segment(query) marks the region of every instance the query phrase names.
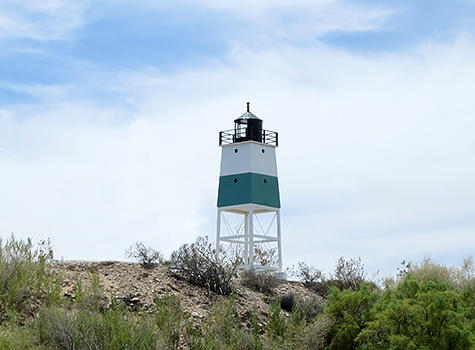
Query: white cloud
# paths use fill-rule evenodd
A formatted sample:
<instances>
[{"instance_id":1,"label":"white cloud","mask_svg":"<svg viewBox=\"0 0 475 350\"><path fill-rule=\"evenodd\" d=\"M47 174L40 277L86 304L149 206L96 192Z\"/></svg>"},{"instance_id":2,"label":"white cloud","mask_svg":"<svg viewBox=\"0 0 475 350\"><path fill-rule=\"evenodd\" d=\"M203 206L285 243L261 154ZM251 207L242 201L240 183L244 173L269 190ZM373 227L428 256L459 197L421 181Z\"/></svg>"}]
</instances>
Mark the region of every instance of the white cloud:
<instances>
[{"instance_id":1,"label":"white cloud","mask_svg":"<svg viewBox=\"0 0 475 350\"><path fill-rule=\"evenodd\" d=\"M177 7L189 9L197 6L207 9L215 10L224 15L229 15L233 18L239 19L242 27L243 39L247 45L259 46L266 43L278 40L295 40L299 42L314 42L317 37L325 33L333 31L367 31L380 29L390 16L395 14L399 10L386 6L362 6L336 0L267 0L255 1L251 0L233 1L197 0L175 0L167 2L145 1L138 4L134 1L134 6L153 8L163 8L166 2L170 7ZM121 3L129 3L125 0Z\"/></svg>"},{"instance_id":2,"label":"white cloud","mask_svg":"<svg viewBox=\"0 0 475 350\"><path fill-rule=\"evenodd\" d=\"M28 95L33 98L45 102L52 101L56 102L61 99L66 98L70 98L77 90L71 85L64 84L62 85L55 85L31 84L9 83L4 82L0 81L0 88Z\"/></svg>"},{"instance_id":3,"label":"white cloud","mask_svg":"<svg viewBox=\"0 0 475 350\"><path fill-rule=\"evenodd\" d=\"M168 254L180 244L202 234L214 235L219 155L217 131L231 127L233 118L241 114L245 101L250 100L253 111L264 120L264 127L281 132L278 156L283 209L284 264L290 265L303 257L309 263L330 269L337 256L363 256L372 272L379 266L387 270L400 260L417 257L426 253L452 261L472 253L475 199L475 121L472 116L475 105L472 94L475 71L475 43L466 38L449 45L427 45L408 53L363 57L321 46L300 49L281 45L258 50L235 45L225 64L212 62L207 67L166 75L151 67L142 71L115 72L92 77L133 104L133 112L124 111L118 104L104 107L78 100L73 91L57 95L55 88L41 108L14 107L0 114L0 147L20 157L0 152L0 232L53 237L58 255L70 259L121 259L125 248L135 240L142 240Z\"/></svg>"},{"instance_id":4,"label":"white cloud","mask_svg":"<svg viewBox=\"0 0 475 350\"><path fill-rule=\"evenodd\" d=\"M264 25L272 23L282 22L295 25L299 22L305 27L309 27L310 23L314 28L339 29L357 30L366 29L370 29L377 25L394 11L386 8L377 8L374 6L371 8L348 4L335 0L319 0L315 1L303 0L265 0L257 2L252 0L234 1L225 1L203 0L193 1L183 0L184 3L199 3L207 7L231 12L237 16L250 19L254 21L260 21Z\"/></svg>"},{"instance_id":5,"label":"white cloud","mask_svg":"<svg viewBox=\"0 0 475 350\"><path fill-rule=\"evenodd\" d=\"M83 25L85 12L88 6L89 0L68 1L66 0L26 0L20 2L9 0L4 0L0 6L0 39L22 38L46 40L65 38L69 32Z\"/></svg>"},{"instance_id":6,"label":"white cloud","mask_svg":"<svg viewBox=\"0 0 475 350\"><path fill-rule=\"evenodd\" d=\"M240 19L245 27L247 22L252 33L246 32L246 28L242 28L248 39L258 40L258 42L285 38L303 40L313 39L318 36L329 31L340 30L349 31L372 30L378 29L388 18L395 13L394 9L382 7L367 7L348 4L333 0L307 1L303 0L291 1L284 0L272 1L225 1L203 0L196 1L184 0L163 2L149 1L138 2L129 0L93 2L86 0L71 1L65 0L27 0L19 2L12 0L4 0L0 6L0 39L23 38L46 40L67 38L72 31L81 27L90 19L103 13L104 8L121 6L126 7L156 9L170 8L175 9L198 7L213 9Z\"/></svg>"}]
</instances>

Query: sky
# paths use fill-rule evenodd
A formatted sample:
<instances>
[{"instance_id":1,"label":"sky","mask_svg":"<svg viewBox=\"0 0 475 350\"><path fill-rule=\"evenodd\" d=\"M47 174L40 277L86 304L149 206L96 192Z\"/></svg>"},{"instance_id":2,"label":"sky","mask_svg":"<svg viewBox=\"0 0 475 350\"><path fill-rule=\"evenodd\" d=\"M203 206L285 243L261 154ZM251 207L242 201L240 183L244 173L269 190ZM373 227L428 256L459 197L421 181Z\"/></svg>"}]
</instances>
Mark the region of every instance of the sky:
<instances>
[{"instance_id":1,"label":"sky","mask_svg":"<svg viewBox=\"0 0 475 350\"><path fill-rule=\"evenodd\" d=\"M337 257L361 257L369 275L393 275L402 260L418 262L428 255L439 264L458 265L475 252L475 2L471 0L438 1L354 0L238 0L161 0L74 0L1 0L0 5L0 236L32 237L36 240L51 238L56 258L68 260L126 260L124 250L139 240L169 256L172 251L204 234L214 240L220 155L218 131L233 128L233 120L245 111L245 102L251 101L251 111L264 120L264 128L279 132L278 165L282 212L283 263L286 268L303 261L331 273Z\"/></svg>"}]
</instances>

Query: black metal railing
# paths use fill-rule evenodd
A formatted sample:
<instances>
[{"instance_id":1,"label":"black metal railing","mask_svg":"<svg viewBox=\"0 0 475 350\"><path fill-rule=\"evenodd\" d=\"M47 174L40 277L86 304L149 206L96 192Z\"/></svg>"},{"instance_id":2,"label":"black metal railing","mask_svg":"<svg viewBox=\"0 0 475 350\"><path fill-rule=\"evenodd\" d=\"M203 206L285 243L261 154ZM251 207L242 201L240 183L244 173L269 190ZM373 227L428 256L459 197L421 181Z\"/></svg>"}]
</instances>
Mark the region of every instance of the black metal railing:
<instances>
[{"instance_id":1,"label":"black metal railing","mask_svg":"<svg viewBox=\"0 0 475 350\"><path fill-rule=\"evenodd\" d=\"M223 145L247 141L255 141L263 143L269 145L278 146L278 133L273 131L267 130L261 130L261 132L256 135L248 133L250 132L245 129L238 130L232 129L231 130L227 130L219 132L219 146Z\"/></svg>"}]
</instances>

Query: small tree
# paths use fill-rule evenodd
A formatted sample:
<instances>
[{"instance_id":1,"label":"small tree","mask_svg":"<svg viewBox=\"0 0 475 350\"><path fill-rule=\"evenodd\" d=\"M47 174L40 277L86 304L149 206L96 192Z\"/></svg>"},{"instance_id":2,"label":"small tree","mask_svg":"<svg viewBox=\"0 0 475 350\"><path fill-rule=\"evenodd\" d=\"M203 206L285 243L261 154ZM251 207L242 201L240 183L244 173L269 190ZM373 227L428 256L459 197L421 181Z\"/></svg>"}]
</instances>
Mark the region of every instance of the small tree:
<instances>
[{"instance_id":1,"label":"small tree","mask_svg":"<svg viewBox=\"0 0 475 350\"><path fill-rule=\"evenodd\" d=\"M131 246L126 250L126 254L127 258L133 258L139 261L139 262L143 267L148 268L155 266L155 265L163 263L163 258L160 252L157 251L150 247L146 247L144 243L140 242L136 242L135 244Z\"/></svg>"},{"instance_id":2,"label":"small tree","mask_svg":"<svg viewBox=\"0 0 475 350\"><path fill-rule=\"evenodd\" d=\"M333 320L330 332L330 341L328 349L332 350L345 349L356 349L357 345L356 338L361 331L367 326L368 321L371 321L372 313L372 308L378 299L378 294L372 291L371 285L367 283L362 283L359 289L355 291L347 289L340 290L336 287L332 287L331 292L328 296L328 303L322 312Z\"/></svg>"},{"instance_id":3,"label":"small tree","mask_svg":"<svg viewBox=\"0 0 475 350\"><path fill-rule=\"evenodd\" d=\"M241 259L234 255L230 256L224 252L221 253L219 260L216 255L216 252L211 243L209 243L207 237L199 237L195 243L182 245L179 249L172 253L171 258L172 263L171 270L176 272L189 280L190 282L208 289L208 293L212 291L222 295L229 295L232 291L232 281L237 275L238 266L241 264Z\"/></svg>"},{"instance_id":4,"label":"small tree","mask_svg":"<svg viewBox=\"0 0 475 350\"><path fill-rule=\"evenodd\" d=\"M309 284L323 281L324 280L324 276L321 270L315 268L315 267L307 265L305 262L300 262L299 261L297 270L295 274L298 277L306 284Z\"/></svg>"},{"instance_id":5,"label":"small tree","mask_svg":"<svg viewBox=\"0 0 475 350\"><path fill-rule=\"evenodd\" d=\"M473 317L470 323L467 316L473 313L474 297L471 291L471 300L466 300L461 292L454 286L436 277L426 280L424 275L407 275L400 280L395 288L387 289L371 310L371 318L355 339L358 348L381 350L386 349L438 349L442 350L457 349L463 350L474 349L475 339L473 335ZM348 307L344 307L347 314ZM440 267L434 264L436 269Z\"/></svg>"},{"instance_id":6,"label":"small tree","mask_svg":"<svg viewBox=\"0 0 475 350\"><path fill-rule=\"evenodd\" d=\"M341 256L337 261L334 276L335 280L340 281L343 288L348 289L354 291L359 289L361 284L365 281L365 274L364 266L362 263L361 258L355 259L346 260Z\"/></svg>"}]
</instances>

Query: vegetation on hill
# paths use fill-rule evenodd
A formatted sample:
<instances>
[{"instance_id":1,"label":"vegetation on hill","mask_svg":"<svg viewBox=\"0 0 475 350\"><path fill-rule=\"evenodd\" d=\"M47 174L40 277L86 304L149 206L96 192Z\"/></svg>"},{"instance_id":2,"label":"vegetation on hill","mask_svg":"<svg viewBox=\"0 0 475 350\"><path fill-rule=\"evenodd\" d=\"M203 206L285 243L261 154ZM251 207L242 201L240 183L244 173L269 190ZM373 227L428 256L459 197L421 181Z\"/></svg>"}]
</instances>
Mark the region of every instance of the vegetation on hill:
<instances>
[{"instance_id":1,"label":"vegetation on hill","mask_svg":"<svg viewBox=\"0 0 475 350\"><path fill-rule=\"evenodd\" d=\"M427 259L419 264L404 264L397 276L379 285L367 280L360 260L338 260L334 274L328 277L315 268L301 263L297 272L306 287L315 292L314 297L300 298L293 295L277 295L272 292L276 282L265 276L247 274L240 281L233 265L222 265L215 259L213 249L203 239L195 244L182 246L173 256L170 272L208 291L208 295L219 293L226 296L213 299L212 312L199 322L183 309L180 297L171 293L155 297L149 308L132 307L119 298L106 303L102 282L97 274L92 273L92 282L83 285L79 279L75 286L74 297L66 297L61 288L62 276L48 270L48 263L52 258L52 251L47 242L35 248L30 240L25 241L12 238L0 242L0 349L44 350L49 349L188 349L351 349L473 349L475 345L475 285L473 262L468 258L460 268L441 266ZM264 318L255 309L253 313L239 314L236 302L240 296L233 287L239 282L264 295L271 305ZM144 263L143 267L154 268L155 260ZM147 252L159 254L147 248Z\"/></svg>"}]
</instances>

